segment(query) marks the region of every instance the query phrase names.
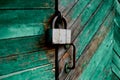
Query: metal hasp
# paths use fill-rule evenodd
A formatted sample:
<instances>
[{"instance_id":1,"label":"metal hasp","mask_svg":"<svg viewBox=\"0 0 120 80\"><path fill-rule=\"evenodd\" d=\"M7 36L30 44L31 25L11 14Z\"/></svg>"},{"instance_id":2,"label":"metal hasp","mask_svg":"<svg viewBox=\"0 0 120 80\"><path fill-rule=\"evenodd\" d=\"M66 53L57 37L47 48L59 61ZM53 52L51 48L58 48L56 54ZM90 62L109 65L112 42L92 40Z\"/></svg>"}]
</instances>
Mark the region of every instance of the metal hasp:
<instances>
[{"instance_id":1,"label":"metal hasp","mask_svg":"<svg viewBox=\"0 0 120 80\"><path fill-rule=\"evenodd\" d=\"M69 71L75 68L75 64L76 60L75 62L76 58L75 60L76 54L76 48L74 44L70 44L73 48L73 54L72 52L73 56L72 66L68 63L65 64L65 71L66 73L71 72Z\"/></svg>"},{"instance_id":2,"label":"metal hasp","mask_svg":"<svg viewBox=\"0 0 120 80\"><path fill-rule=\"evenodd\" d=\"M47 33L46 41L47 39L47 44L49 44L55 46L55 80L59 80L59 62L58 57L59 59L58 53L59 45L63 45L65 48L65 45L72 45L73 47L73 65L71 66L65 67L65 72L68 70L74 69L75 67L75 55L76 49L74 45L74 44L71 43L71 30L69 29L67 29L67 24L66 19L62 16L60 11L58 9L58 0L55 0L55 17L54 18L51 27L52 25L51 29L48 29L46 35ZM62 30L61 28L62 26Z\"/></svg>"},{"instance_id":3,"label":"metal hasp","mask_svg":"<svg viewBox=\"0 0 120 80\"><path fill-rule=\"evenodd\" d=\"M46 38L50 38L46 40L51 40L48 42L52 43L50 44L55 46L55 76L56 80L59 80L59 66L58 53L59 45L61 45L65 47L65 45L68 45L73 46L73 53L72 57L73 55L72 66L70 64L66 63L65 68L65 72L67 73L71 70L75 68L75 57L76 49L74 45L74 44L71 43L71 30L67 29L67 23L64 17L61 17L57 16L53 19L52 28L48 30L48 37ZM58 26L60 25L63 24L64 29L62 29Z\"/></svg>"}]
</instances>

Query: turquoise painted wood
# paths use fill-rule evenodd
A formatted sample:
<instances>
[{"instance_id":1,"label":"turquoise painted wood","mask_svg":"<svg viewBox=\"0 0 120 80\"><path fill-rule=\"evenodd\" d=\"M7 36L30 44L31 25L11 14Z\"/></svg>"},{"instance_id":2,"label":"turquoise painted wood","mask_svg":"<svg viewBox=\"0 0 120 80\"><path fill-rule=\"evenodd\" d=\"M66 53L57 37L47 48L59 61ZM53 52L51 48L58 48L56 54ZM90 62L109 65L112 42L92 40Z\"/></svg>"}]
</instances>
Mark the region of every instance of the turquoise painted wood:
<instances>
[{"instance_id":1,"label":"turquoise painted wood","mask_svg":"<svg viewBox=\"0 0 120 80\"><path fill-rule=\"evenodd\" d=\"M55 79L53 68L53 64L48 58L48 54L52 53L47 51L51 50L47 48L46 48L44 42L45 44L45 30L47 26L49 18L54 14L54 1L52 0L35 0L37 1L29 0L30 1L22 0L11 0L13 1L8 0L4 1L5 0L1 0L0 3L0 80L51 80ZM28 8L32 8L34 10L27 10ZM53 51L52 54L54 51L53 49Z\"/></svg>"},{"instance_id":2,"label":"turquoise painted wood","mask_svg":"<svg viewBox=\"0 0 120 80\"><path fill-rule=\"evenodd\" d=\"M113 18L113 13L110 12L110 13L107 17L104 22L101 26L101 27L96 33L92 40L89 43L91 44L86 46L89 46L85 48L87 48L78 60L78 66L75 71L71 72L68 77L68 80L72 78L72 79L73 80L75 79L80 80L102 80L100 79L106 80L107 77L108 79L109 80L111 79L112 71L111 73L111 63L112 51L111 53L112 49L112 31L110 32L112 26ZM106 42L102 41L106 35L107 32L107 34L109 33L111 34L107 35ZM101 42L101 45L104 45L105 46L104 48L103 46L99 49L99 46ZM108 53L108 51L110 52L107 57L106 59L106 53ZM72 74L77 74L77 76L75 75L72 77L71 76ZM107 41L109 42L106 45L106 47L105 45L105 44ZM92 57L91 53L92 54L94 55L92 56L97 55L94 57ZM110 74L106 74L109 72L110 72ZM106 70L106 72L104 71L102 70ZM78 77L79 74L79 78L75 78ZM110 39L110 41L108 41L108 40ZM89 69L86 68L89 67ZM105 73L104 74L104 75L101 74ZM92 58L89 57L91 56ZM108 64L109 62L110 64ZM97 69L97 73L96 71ZM104 52L105 51L107 52ZM103 60L104 59L106 60Z\"/></svg>"},{"instance_id":3,"label":"turquoise painted wood","mask_svg":"<svg viewBox=\"0 0 120 80\"><path fill-rule=\"evenodd\" d=\"M55 54L55 49L52 47L47 47L46 43L45 42L46 38L45 37L45 33L46 29L50 27L50 23L51 18L54 14L54 12L55 0L28 0L30 1L22 0L11 0L13 1L8 0L4 1L5 0L1 0L0 3L0 80L55 80L55 60L54 62ZM111 68L112 60L112 51L113 39L112 34L113 28L113 17L114 19L113 8L114 5L112 0L59 0L59 9L62 13L62 15L66 17L68 25L67 28L71 29L72 31L72 42L75 44L76 48L76 68L68 73L65 73L64 70L65 63L68 61L71 61L72 48L70 47L67 52L62 45L59 48L59 79L62 80L112 80L113 76L115 80L116 79L115 74L112 74ZM113 61L114 63L118 65L118 68L113 71L116 71L119 67L119 63L118 56L114 54ZM31 8L34 10L23 10L30 8ZM116 35L116 41L119 36L120 35ZM7 10L7 9L11 9L12 10ZM117 47L119 52L119 49L117 46ZM116 45L118 44L117 42ZM115 43L114 46L115 48Z\"/></svg>"},{"instance_id":4,"label":"turquoise painted wood","mask_svg":"<svg viewBox=\"0 0 120 80\"><path fill-rule=\"evenodd\" d=\"M82 12L79 11L76 6L77 4L72 8L70 12L71 12L70 14L71 16L73 12L74 16L78 16L77 18L70 16L71 17L68 21L70 24L70 26L72 22L73 23L70 27L73 31L73 35L72 33L73 38L72 39L75 44L76 48L77 46L76 60L77 58L76 62L77 66L75 70L72 71L67 75L66 80L78 80L78 78L77 77L81 75L82 73L86 68L89 63L90 60L91 62L91 57L95 54L96 54L95 52L99 46L101 43L102 45L102 41L106 35L106 33L109 33L109 31L113 25L113 23L112 25L114 15L113 14L112 10L114 5L113 4L113 0L98 0L98 2L94 1L96 0L92 0L90 1L86 0L81 2L82 5L82 2L86 2L88 1L82 11ZM105 80L104 77L111 79L111 75L112 73L110 68L111 66L111 64L108 65L107 65L101 69L100 68L99 66L98 70L103 70L103 68L110 72L110 74L104 75L102 75L101 71L100 74L101 75L103 76L100 78ZM112 56L110 52L108 59L105 59L106 62L105 63L106 64L107 61L112 59L110 57ZM99 31L100 29L104 32L101 33L101 35ZM103 37L102 33L105 32L106 32ZM100 37L97 37L97 38L94 36L99 36L97 35L98 33ZM74 9L75 7L76 11L74 14ZM104 66L104 60L103 63L101 61L101 65L102 63ZM96 80L95 76L93 79L94 80ZM105 27L106 30L105 31L103 30ZM84 78L88 76L84 75ZM80 80L84 80L86 79L81 79L79 78ZM79 15L80 16L76 15L75 14L79 14ZM95 60L97 61L97 56ZM68 12L68 16L69 18L69 13ZM78 4L80 1L78 0ZM100 58L103 56L99 56ZM105 22L105 25L101 25L104 24ZM109 49L112 49L112 45L111 48ZM104 56L106 55L104 54L103 54ZM90 74L90 72L87 73ZM79 13L76 12L81 12ZM75 27L78 26L80 27ZM107 47L106 49L108 50ZM102 53L97 53L100 54ZM72 75L75 74L77 75ZM108 37L110 37L109 35ZM92 45L92 49L91 47ZM99 80L99 78L97 79ZM83 4L84 6L84 3ZM62 63L62 60L61 61ZM97 73L96 74L97 76ZM63 78L63 75L62 76Z\"/></svg>"},{"instance_id":5,"label":"turquoise painted wood","mask_svg":"<svg viewBox=\"0 0 120 80\"><path fill-rule=\"evenodd\" d=\"M117 0L115 0L115 13L114 26L114 45L113 50L114 48L113 54L113 58L112 63L113 61L112 67L113 73L114 73L116 77L120 79L120 34L119 36L120 32L120 18L119 20L120 16L120 2Z\"/></svg>"},{"instance_id":6,"label":"turquoise painted wood","mask_svg":"<svg viewBox=\"0 0 120 80\"><path fill-rule=\"evenodd\" d=\"M1 0L0 3L0 8L4 9L4 8L8 9L6 8L27 8L31 7L31 8L35 7L40 8L49 8L54 7L54 1L52 0L42 0L38 1L40 0L32 1L34 0L29 0L29 2L25 0L16 0L18 1L14 0L10 1L11 0L5 0L7 1Z\"/></svg>"},{"instance_id":7,"label":"turquoise painted wood","mask_svg":"<svg viewBox=\"0 0 120 80\"><path fill-rule=\"evenodd\" d=\"M88 65L85 70L84 70L82 74L79 78L79 80L96 80L94 79L99 80L112 80L110 79L106 79L110 74L111 76L110 67L107 69L106 67L112 63L110 62L112 58L112 51L113 45L112 47L113 40L112 31L109 31L108 35L106 36L104 40L96 51L95 53L91 59Z\"/></svg>"},{"instance_id":8,"label":"turquoise painted wood","mask_svg":"<svg viewBox=\"0 0 120 80\"><path fill-rule=\"evenodd\" d=\"M89 42L95 34L99 28L103 21L105 17L106 17L110 10L110 8L112 4L112 0L109 0L109 2L106 1L106 3L104 1L104 3L100 8L98 12L97 11L94 17L93 15L93 17L89 22L86 26L85 24L85 27L82 31L80 35L78 37L77 42L80 42L75 45L77 45L81 43L82 43L81 48L79 47L78 53L82 53L83 49L84 51L85 45L86 47L88 42L89 44ZM77 54L78 58L81 54ZM107 5L105 4L108 3L110 4ZM84 35L85 35L86 33L86 35L87 36L81 36ZM89 35L87 35L87 34L89 33ZM102 17L99 17L100 16ZM87 40L84 40L85 39Z\"/></svg>"},{"instance_id":9,"label":"turquoise painted wood","mask_svg":"<svg viewBox=\"0 0 120 80\"><path fill-rule=\"evenodd\" d=\"M54 9L55 8L51 9L47 8L49 9L31 10L17 10L11 11L13 10L6 10L8 11L4 10L0 11L0 23L1 21L0 28L0 32L1 36L0 39L12 38L19 37L29 36L38 35L44 34L45 29L44 25L45 27L45 23L43 22L45 22L49 19L47 18L51 16L49 15L53 15Z\"/></svg>"}]
</instances>

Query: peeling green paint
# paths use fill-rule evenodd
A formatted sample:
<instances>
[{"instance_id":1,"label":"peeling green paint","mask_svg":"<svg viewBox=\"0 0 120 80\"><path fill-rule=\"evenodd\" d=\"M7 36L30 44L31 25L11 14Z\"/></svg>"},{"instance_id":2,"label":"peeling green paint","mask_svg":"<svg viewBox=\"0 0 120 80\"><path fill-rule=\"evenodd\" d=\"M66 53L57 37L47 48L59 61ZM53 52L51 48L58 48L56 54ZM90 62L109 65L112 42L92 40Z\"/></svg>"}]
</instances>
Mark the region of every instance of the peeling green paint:
<instances>
[{"instance_id":1,"label":"peeling green paint","mask_svg":"<svg viewBox=\"0 0 120 80\"><path fill-rule=\"evenodd\" d=\"M110 60L111 62L112 54L112 43L113 41L112 32L111 30L99 47L93 56L89 63L87 67L83 72L81 76L80 75L79 80L105 80L107 79L102 79L104 75L101 74L105 73L104 69L108 63Z\"/></svg>"},{"instance_id":2,"label":"peeling green paint","mask_svg":"<svg viewBox=\"0 0 120 80\"><path fill-rule=\"evenodd\" d=\"M11 0L13 1L8 0L4 1L5 0L1 0L0 3L0 9L10 9L17 8L15 9L26 8L39 8L39 10L0 10L0 80L54 80L55 78L55 74L53 70L54 68L53 63L49 60L47 56L49 56L48 54L50 53L48 49L45 45L45 32L46 26L44 25L48 24L48 20L54 13L54 7L55 3L54 0L40 0L32 1L34 0L29 0L29 2L25 0ZM75 24L78 19L80 19L79 23L78 23L77 27L80 27L80 33L76 34L75 33L77 33L73 31L73 38L77 37L76 38L74 42L77 49L77 53L76 57L77 61L79 59L86 48L101 27L104 29L105 28L111 29L111 33L109 30L107 35L105 35L106 37L101 43L94 54L89 63L87 62L81 66L85 68L84 69L83 73L79 76L78 80L112 80L111 76L112 76L111 68L112 46L112 28L109 28L112 26L111 22L113 18L112 11L111 12L113 5L113 0L63 0L59 0L60 4L59 5L60 10L64 9L64 10L68 10L65 8L71 6L71 8L65 16L69 19L68 22L70 25ZM115 55L114 54L113 61L116 65L117 63L118 68L114 65L113 65L115 73L119 75L118 69L119 67L119 57ZM114 47L118 53L119 55L119 35L115 35L116 44L114 44ZM119 29L116 29L119 27L115 27L114 35L115 34L119 34ZM119 18L116 17L115 22L119 22ZM115 26L119 26L119 23L118 24ZM63 10L63 15L64 15L64 11ZM53 51L53 55L54 53L54 49ZM119 16L119 14L116 15ZM71 4L72 6L69 5ZM76 35L75 37L74 34Z\"/></svg>"},{"instance_id":3,"label":"peeling green paint","mask_svg":"<svg viewBox=\"0 0 120 80\"><path fill-rule=\"evenodd\" d=\"M42 46L46 45L44 44L45 45L40 45L46 42L44 40L45 34L45 25L48 24L48 21L50 17L54 14L54 1L52 0L34 0L36 1L30 0L29 1L23 0L5 0L7 1L1 0L0 3L0 80L43 80L52 80L56 77L53 76L55 75L53 71L52 72L53 67L52 63L50 63L47 57L47 50L45 50ZM33 9L38 8L35 10ZM31 9L33 10L28 10Z\"/></svg>"},{"instance_id":4,"label":"peeling green paint","mask_svg":"<svg viewBox=\"0 0 120 80\"><path fill-rule=\"evenodd\" d=\"M79 58L82 52L92 38L96 32L99 28L102 23L104 18L105 18L110 11L111 9L112 4L112 0L109 0L109 2L103 3L103 4L98 11L99 12L95 12L97 13L91 18L89 22L82 31L80 35L78 37L77 42L79 42L75 44L77 45L81 44L80 45L80 46L81 47L77 46L79 48L77 52L78 53L80 53L76 55L77 59ZM106 3L109 3L107 6ZM85 35L87 36L82 36ZM102 17L99 17L100 16Z\"/></svg>"},{"instance_id":5,"label":"peeling green paint","mask_svg":"<svg viewBox=\"0 0 120 80\"><path fill-rule=\"evenodd\" d=\"M114 54L112 62L113 62L112 67L112 69L116 77L120 79L120 34L119 36L120 32L120 2L119 4L118 0L115 0L115 13L114 26L114 48L113 46L114 51L113 54Z\"/></svg>"},{"instance_id":6,"label":"peeling green paint","mask_svg":"<svg viewBox=\"0 0 120 80\"><path fill-rule=\"evenodd\" d=\"M8 0L4 1L5 0L1 0L0 3L0 8L4 8L2 9L7 8L5 9L10 8L28 8L32 7L30 8L36 7L34 8L39 8L44 7L42 8L49 7L54 7L54 0L34 0L36 1L32 0L29 0L29 2L25 0L11 0L13 1Z\"/></svg>"}]
</instances>

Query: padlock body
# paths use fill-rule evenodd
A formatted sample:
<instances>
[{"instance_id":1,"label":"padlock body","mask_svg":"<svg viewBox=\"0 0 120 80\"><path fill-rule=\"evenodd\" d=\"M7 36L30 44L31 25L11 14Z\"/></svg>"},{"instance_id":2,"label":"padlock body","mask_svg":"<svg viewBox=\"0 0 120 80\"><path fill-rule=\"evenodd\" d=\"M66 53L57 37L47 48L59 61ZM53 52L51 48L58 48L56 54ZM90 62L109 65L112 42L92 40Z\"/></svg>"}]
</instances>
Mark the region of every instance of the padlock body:
<instances>
[{"instance_id":1,"label":"padlock body","mask_svg":"<svg viewBox=\"0 0 120 80\"><path fill-rule=\"evenodd\" d=\"M49 29L48 32L49 36L48 34L48 39L49 41L47 42L54 44L70 44L71 42L71 30L67 29Z\"/></svg>"}]
</instances>

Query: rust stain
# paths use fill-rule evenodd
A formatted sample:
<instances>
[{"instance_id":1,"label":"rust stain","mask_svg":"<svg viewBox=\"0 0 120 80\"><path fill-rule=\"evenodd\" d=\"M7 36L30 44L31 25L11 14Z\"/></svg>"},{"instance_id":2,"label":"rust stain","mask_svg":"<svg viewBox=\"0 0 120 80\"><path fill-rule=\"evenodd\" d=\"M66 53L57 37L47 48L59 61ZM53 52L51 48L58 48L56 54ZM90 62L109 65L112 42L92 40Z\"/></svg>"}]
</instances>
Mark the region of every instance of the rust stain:
<instances>
[{"instance_id":1,"label":"rust stain","mask_svg":"<svg viewBox=\"0 0 120 80\"><path fill-rule=\"evenodd\" d=\"M55 66L55 49L49 49L51 50L47 50L46 53L47 58L54 68Z\"/></svg>"},{"instance_id":2,"label":"rust stain","mask_svg":"<svg viewBox=\"0 0 120 80\"><path fill-rule=\"evenodd\" d=\"M69 53L65 53L65 54L59 62L59 70L61 73L62 69L64 69L64 68L66 61L70 56L70 54Z\"/></svg>"},{"instance_id":3,"label":"rust stain","mask_svg":"<svg viewBox=\"0 0 120 80\"><path fill-rule=\"evenodd\" d=\"M64 54L63 59L65 59L69 57L71 55L69 53L65 53L65 56Z\"/></svg>"},{"instance_id":4,"label":"rust stain","mask_svg":"<svg viewBox=\"0 0 120 80\"><path fill-rule=\"evenodd\" d=\"M55 14L52 14L48 20L47 23L44 23L45 30L49 29L52 22L55 16Z\"/></svg>"}]
</instances>

